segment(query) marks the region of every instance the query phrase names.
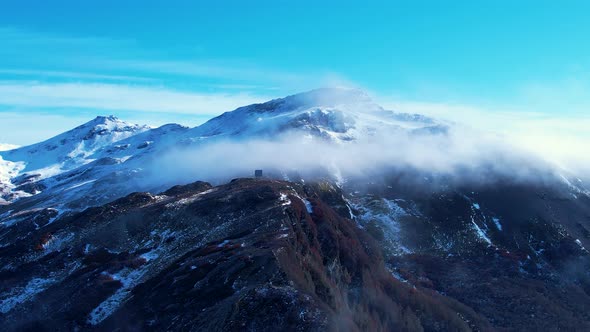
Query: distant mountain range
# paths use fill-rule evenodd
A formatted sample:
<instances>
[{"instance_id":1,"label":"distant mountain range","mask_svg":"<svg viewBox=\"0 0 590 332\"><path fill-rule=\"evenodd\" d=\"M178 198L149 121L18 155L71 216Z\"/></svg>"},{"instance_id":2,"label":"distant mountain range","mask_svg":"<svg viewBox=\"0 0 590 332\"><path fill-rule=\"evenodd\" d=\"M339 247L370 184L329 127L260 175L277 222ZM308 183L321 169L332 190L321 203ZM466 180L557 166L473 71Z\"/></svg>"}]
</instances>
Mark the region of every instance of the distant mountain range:
<instances>
[{"instance_id":1,"label":"distant mountain range","mask_svg":"<svg viewBox=\"0 0 590 332\"><path fill-rule=\"evenodd\" d=\"M413 133L444 134L449 127L425 116L387 111L374 103L362 91L345 89L320 89L260 104L250 105L223 114L195 128L189 128L174 124L165 125L159 128L130 124L111 116L107 117L100 116L89 122L43 142L0 153L2 164L0 171L2 199L8 203L32 195L44 194L54 208L62 210L78 209L105 202L137 190L152 190L156 188L128 182L145 175L145 167L171 149L208 144L212 142L229 141L239 142L249 139L274 140L286 135L295 135L302 139L314 139L336 143L344 143L370 139L380 134L401 131ZM174 185L163 180L158 189L163 189L162 185ZM34 207L39 207L41 198L37 196ZM115 188L110 184L117 178ZM79 201L81 196L86 204Z\"/></svg>"},{"instance_id":2,"label":"distant mountain range","mask_svg":"<svg viewBox=\"0 0 590 332\"><path fill-rule=\"evenodd\" d=\"M484 142L480 134L453 123L418 115L384 110L361 91L352 89L320 89L229 111L193 129L172 123L158 128L130 124L111 116L101 117L38 144L0 152L0 315L8 329L61 330L91 329L106 330L375 330L590 330L590 254L590 191L583 179L523 153ZM263 168L265 177L253 180L254 169Z\"/></svg>"}]
</instances>

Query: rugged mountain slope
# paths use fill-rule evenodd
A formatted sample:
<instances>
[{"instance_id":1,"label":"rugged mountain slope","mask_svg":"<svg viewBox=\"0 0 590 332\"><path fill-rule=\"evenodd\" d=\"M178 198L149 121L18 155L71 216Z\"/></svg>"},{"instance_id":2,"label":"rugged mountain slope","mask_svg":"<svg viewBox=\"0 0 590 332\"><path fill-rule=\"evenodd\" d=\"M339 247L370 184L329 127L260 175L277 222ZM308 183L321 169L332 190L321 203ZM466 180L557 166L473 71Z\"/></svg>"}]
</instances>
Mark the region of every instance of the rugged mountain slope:
<instances>
[{"instance_id":1,"label":"rugged mountain slope","mask_svg":"<svg viewBox=\"0 0 590 332\"><path fill-rule=\"evenodd\" d=\"M435 290L459 301L485 316L494 327L512 330L540 330L549 328L563 330L587 330L590 287L590 257L586 248L590 240L590 199L586 196L574 198L565 186L543 185L536 183L499 182L491 186L466 186L434 191L413 188L388 178L385 182L359 188L349 199L358 223L380 243L387 266L396 278L413 285Z\"/></svg>"},{"instance_id":2,"label":"rugged mountain slope","mask_svg":"<svg viewBox=\"0 0 590 332\"><path fill-rule=\"evenodd\" d=\"M242 179L217 188L203 182L174 188L159 195L139 193L44 226L48 216L38 215L21 222L10 237L16 240L0 249L2 287L0 307L2 318L12 328L59 330L95 327L101 330L126 329L251 330L323 330L331 328L358 330L416 329L423 327L434 330L448 329L469 330L471 326L488 327L486 320L465 306L435 293L421 291L395 280L386 269L376 243L352 221L341 216L322 200L322 196L338 199L337 189L326 183L318 186L306 186L286 182Z\"/></svg>"},{"instance_id":3,"label":"rugged mountain slope","mask_svg":"<svg viewBox=\"0 0 590 332\"><path fill-rule=\"evenodd\" d=\"M166 150L177 143L181 134L187 131L188 127L172 124L153 129L142 126L130 125L113 117L98 117L97 119L48 141L76 142L80 136L91 137L87 140L82 139L76 144L64 144L61 148L61 152L47 151L40 149L52 143L43 143L7 152L4 157L22 161L14 162L6 161L4 176L5 189L3 198L14 203L5 210L11 211L50 207L63 212L72 210L77 211L89 206L99 205L138 190L158 189L170 184L165 181L160 186L145 185L145 167ZM70 156L80 151L84 152L74 157ZM32 165L45 166L39 170Z\"/></svg>"},{"instance_id":4,"label":"rugged mountain slope","mask_svg":"<svg viewBox=\"0 0 590 332\"><path fill-rule=\"evenodd\" d=\"M113 118L100 118L46 142L0 154L2 193L8 204L0 207L0 317L12 323L11 328L50 329L94 328L101 330L125 329L262 330L268 329L323 330L588 330L590 298L590 193L583 180L523 154L489 150L482 161L467 160L451 173L418 164L391 163L388 167L369 167L342 175L339 171L367 155L358 147L378 146L370 153L402 149L414 139L434 145L427 151L444 155L456 127L426 117L385 111L358 90L330 89L313 91L242 108L224 114L194 129L172 124L153 129L126 124ZM207 178L193 178L187 171L205 161L210 150L194 149L226 142L246 145L251 141L285 141L357 151L317 171L266 169L265 174L281 180L229 180L229 173L215 186L202 182L174 187L157 195L133 191L161 192L170 186ZM154 165L170 151L182 149L197 156L166 164L176 171L164 173ZM319 154L300 150L281 155L288 165ZM382 136L399 133L410 140L379 143ZM170 174L187 170L179 184ZM225 169L221 163L209 163L207 167ZM467 148L483 149L476 141Z\"/></svg>"},{"instance_id":5,"label":"rugged mountain slope","mask_svg":"<svg viewBox=\"0 0 590 332\"><path fill-rule=\"evenodd\" d=\"M0 236L4 244L0 250L1 265L0 315L11 329L68 330L81 328L137 330L185 329L190 330L428 330L432 331L512 329L521 330L557 329L582 330L589 328L590 285L588 278L589 254L561 229L547 221L526 219L527 210L501 215L502 233L493 231L485 215L495 215L493 202L480 193L478 209L472 199L450 193L423 197L415 206L405 206L399 198L399 213L377 213L376 201L366 205L373 213L373 217L348 203L341 189L327 182L305 184L266 180L241 179L215 188L204 182L175 187L160 194L137 193L99 207L49 223L51 211L33 212ZM404 223L400 245L414 244L399 252L386 235L393 222ZM513 203L526 203L528 198L518 196L519 189L513 189Z\"/></svg>"},{"instance_id":6,"label":"rugged mountain slope","mask_svg":"<svg viewBox=\"0 0 590 332\"><path fill-rule=\"evenodd\" d=\"M149 127L129 124L112 116L106 117L100 116L80 126L40 143L8 151L3 153L6 159L21 161L26 161L25 172L38 172L43 176L49 176L60 171L69 170L91 161L95 151L106 146L110 146L116 142L149 129Z\"/></svg>"},{"instance_id":7,"label":"rugged mountain slope","mask_svg":"<svg viewBox=\"0 0 590 332\"><path fill-rule=\"evenodd\" d=\"M4 201L11 201L43 192L59 182L59 178L52 177L74 170L79 169L92 162L107 157L103 154L97 154L96 152L106 147L112 151L124 149L125 145L116 144L118 141L150 129L149 127L129 124L111 116L107 117L100 116L78 127L42 142L36 144L2 152L0 154L0 192ZM112 163L124 162L125 158L111 160Z\"/></svg>"}]
</instances>

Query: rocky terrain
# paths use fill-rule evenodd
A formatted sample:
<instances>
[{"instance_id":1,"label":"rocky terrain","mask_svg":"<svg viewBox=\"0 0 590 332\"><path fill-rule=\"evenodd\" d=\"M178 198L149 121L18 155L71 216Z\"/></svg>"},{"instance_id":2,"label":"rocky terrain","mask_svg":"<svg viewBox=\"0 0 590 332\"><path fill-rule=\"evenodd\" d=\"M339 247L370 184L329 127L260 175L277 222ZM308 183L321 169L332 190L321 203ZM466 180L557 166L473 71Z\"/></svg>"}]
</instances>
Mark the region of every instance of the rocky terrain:
<instances>
[{"instance_id":1,"label":"rocky terrain","mask_svg":"<svg viewBox=\"0 0 590 332\"><path fill-rule=\"evenodd\" d=\"M485 151L485 157L475 161L476 154L458 154L449 147L456 143L456 125L426 117L383 110L359 90L319 90L240 108L193 129L173 124L155 128L129 124L112 117L102 117L36 145L0 152L0 322L7 331L119 330L264 331L288 330L305 331L585 331L590 330L590 198L587 183L575 175L519 153L510 154L475 140L459 147ZM280 144L265 157L283 161L264 168L265 178L249 178L254 169L248 164L240 169L227 164L246 164L252 141ZM429 166L437 159L397 160L388 165L378 164L399 155L413 140L425 142L426 157L439 151L450 160L442 166ZM227 144L238 147L228 159L207 159ZM181 151L184 158L162 163L171 149ZM358 162L378 153L386 158ZM326 164L323 154L339 154ZM452 159L467 156L474 158L459 163ZM382 142L392 132L396 139Z\"/></svg>"},{"instance_id":2,"label":"rocky terrain","mask_svg":"<svg viewBox=\"0 0 590 332\"><path fill-rule=\"evenodd\" d=\"M217 188L203 182L172 188L160 194L135 193L111 203L54 221L51 209L31 212L16 224L3 230L1 241L13 240L0 249L2 289L0 317L11 330L70 330L83 329L160 330L165 329L200 330L425 330L429 331L519 329L583 330L589 328L588 307L589 303L588 252L560 226L540 215L530 217L502 214L502 231L488 215L495 209L487 193L479 193L479 209L466 197L443 193L421 200L412 208L399 201L398 214L381 211L396 203L381 205L387 198L372 197L367 212L347 200L339 188L328 182L305 184L272 180L238 179ZM511 194L516 202L519 191L516 187ZM400 240L393 240L392 227Z\"/></svg>"}]
</instances>

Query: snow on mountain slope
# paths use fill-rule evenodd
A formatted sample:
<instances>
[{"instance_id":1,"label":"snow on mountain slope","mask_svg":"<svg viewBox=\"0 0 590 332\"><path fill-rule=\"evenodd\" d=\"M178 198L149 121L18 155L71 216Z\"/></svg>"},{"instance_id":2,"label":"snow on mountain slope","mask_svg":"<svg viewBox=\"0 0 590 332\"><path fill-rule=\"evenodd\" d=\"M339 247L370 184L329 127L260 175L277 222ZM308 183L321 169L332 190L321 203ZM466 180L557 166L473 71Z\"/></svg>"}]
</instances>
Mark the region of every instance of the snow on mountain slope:
<instances>
[{"instance_id":1,"label":"snow on mountain slope","mask_svg":"<svg viewBox=\"0 0 590 332\"><path fill-rule=\"evenodd\" d=\"M416 114L396 113L385 110L371 100L369 96L360 90L340 88L327 88L314 90L263 103L241 107L231 112L227 112L188 132L189 138L199 140L205 138L228 139L258 137L274 137L279 134L290 132L299 132L311 137L315 137L334 142L342 142L368 139L380 133L398 130L418 131L425 130L430 133L444 132L446 127L443 123L437 123L432 119Z\"/></svg>"},{"instance_id":2,"label":"snow on mountain slope","mask_svg":"<svg viewBox=\"0 0 590 332\"><path fill-rule=\"evenodd\" d=\"M10 195L14 187L10 180L17 175L25 167L24 162L13 162L8 160L4 160L0 154L0 206L8 203L3 197ZM6 144L0 143L0 151L5 151L12 150L18 148L18 145ZM27 195L23 195L23 193L12 193L16 196L20 194L21 197Z\"/></svg>"},{"instance_id":3,"label":"snow on mountain slope","mask_svg":"<svg viewBox=\"0 0 590 332\"><path fill-rule=\"evenodd\" d=\"M185 323L189 326L220 318L213 306L224 307L223 313L253 303L253 294L265 301L250 311L268 316L267 308L287 303L297 318L309 321L293 301L293 284L329 305L342 305L347 316L352 308L364 314L359 321L366 322L367 307L350 306L346 301L374 299L381 305L384 298L346 292L351 289L387 290L402 285L416 306L422 318L426 308L439 308L447 296L454 299L444 317L459 317L463 331L477 327L473 318L465 319L469 313L480 312L499 328L507 328L506 321L519 322L519 328L558 329L558 317L573 317L565 330L586 325L588 296L579 297L589 287L590 195L582 191L583 181L566 174L552 177L523 171L532 161L524 157L509 170L527 174L533 181L517 181L518 175L498 178L498 169L508 164L496 150L484 150L492 167L461 170L456 178L469 178L469 171L477 173L474 181L453 183L446 174L436 174L432 167L418 170L397 165L347 175L346 181L332 182L340 165L365 157L351 153L313 180L297 174L291 182L268 179L237 179L217 187L200 181L186 186L170 183L172 173L182 172L178 165L186 163L186 170L202 167L206 178L215 167L228 177L227 163L245 164L239 155L226 158L225 144L206 145L218 141L246 142L253 141L275 142L284 134L296 139L289 147L298 146L308 137L328 144L307 144L305 148L334 147L349 152L376 145L361 143L379 141L381 134L399 130L411 139L425 135L445 154L456 127L419 115L401 114L383 110L358 89L322 89L236 109L193 129L173 124L153 129L128 125L113 118L100 118L48 141L0 154L0 190L12 203L0 207L0 263L7 280L0 287L0 316L11 322L32 321L31 317L41 317L43 326L50 327L46 308L57 310L55 325L62 324L61 315L85 328L97 324L106 330L137 310L131 322L162 322L165 313L171 323L189 315L184 308L202 304L198 319ZM288 151L285 155L266 154L266 159L286 159L286 165L318 154ZM170 151L178 149L194 158L173 158L167 169L153 164ZM389 147L379 143L366 157L386 149L400 150L404 142L394 141ZM272 302L266 297L270 292L287 291L288 297ZM384 275L383 288L365 276ZM224 300L210 294L245 295ZM183 179L209 180L195 176L183 174ZM207 153L224 155L211 162ZM473 308L458 314L464 303ZM473 148L482 148L473 134ZM284 312L277 310L281 322L286 322ZM188 145L205 149L180 149ZM44 178L33 170L44 170ZM401 300L398 291L392 299Z\"/></svg>"},{"instance_id":4,"label":"snow on mountain slope","mask_svg":"<svg viewBox=\"0 0 590 332\"><path fill-rule=\"evenodd\" d=\"M167 124L160 127L141 132L127 138L118 141L116 145L110 145L104 146L95 151L90 157L96 159L108 157L113 158L137 158L138 156L157 152L161 148L167 148L176 144L190 128L176 124Z\"/></svg>"},{"instance_id":5,"label":"snow on mountain slope","mask_svg":"<svg viewBox=\"0 0 590 332\"><path fill-rule=\"evenodd\" d=\"M316 138L336 143L368 139L380 133L401 130L417 133L421 130L428 134L444 132L446 125L420 115L402 114L385 110L373 102L364 92L354 89L331 88L314 90L263 103L242 107L212 119L204 124L192 129L174 124L151 129L146 126L132 125L112 117L99 117L83 125L43 142L13 150L0 153L5 160L19 164L18 171L14 172L16 166L11 164L12 172L3 171L4 187L3 197L7 198L7 191L21 191L31 194L37 194L52 187L61 188L59 196L52 190L52 201L67 199L62 196L64 189L83 183L77 190L88 188L93 194L106 191L95 187L103 183L99 179L118 178L123 174L130 177L115 185L122 187L128 182L132 182L130 189L139 189L135 180L141 173L143 177L146 165L171 149L202 144L223 139L240 140L251 138L278 138L281 134L294 133L303 138Z\"/></svg>"},{"instance_id":6,"label":"snow on mountain slope","mask_svg":"<svg viewBox=\"0 0 590 332\"><path fill-rule=\"evenodd\" d=\"M7 151L0 152L0 189L1 197L5 200L12 200L36 194L47 188L47 184L41 185L36 182L74 169L98 159L94 153L104 147L109 146L113 149L117 149L116 142L139 133L146 131L149 127L126 123L112 116L107 117L99 116L91 121L64 133L39 143ZM56 181L47 181L48 184Z\"/></svg>"},{"instance_id":7,"label":"snow on mountain slope","mask_svg":"<svg viewBox=\"0 0 590 332\"><path fill-rule=\"evenodd\" d=\"M431 136L437 141L454 129L453 125L416 114L397 113L386 110L374 103L363 91L337 88L313 90L260 104L245 106L214 118L202 125L191 129L173 123L152 129L145 126L131 125L112 117L99 117L81 126L41 143L1 153L4 162L0 170L1 193L5 200L11 201L27 195L36 195L12 207L22 209L50 207L62 210L75 210L103 203L134 191L156 191L178 183L168 178L171 172L161 172L153 164L169 152L189 146L202 146L211 142L228 141L238 142L250 139L272 142L277 140L283 135L296 138L296 142L315 139L337 145L376 141L385 135L397 132L406 133L410 135ZM185 167L190 170L194 165L202 168L197 149L187 151L197 155L194 160L172 160L174 165L188 163ZM185 176L183 181L196 180Z\"/></svg>"},{"instance_id":8,"label":"snow on mountain slope","mask_svg":"<svg viewBox=\"0 0 590 332\"><path fill-rule=\"evenodd\" d=\"M91 121L64 133L39 143L0 153L7 160L26 163L23 172L40 174L44 178L74 168L92 161L90 157L99 149L131 136L149 129L149 127L131 124L122 121L113 116L104 117L100 116Z\"/></svg>"},{"instance_id":9,"label":"snow on mountain slope","mask_svg":"<svg viewBox=\"0 0 590 332\"><path fill-rule=\"evenodd\" d=\"M0 155L0 205L7 204L7 196L14 196L11 198L16 198L25 197L30 195L23 192L22 191L12 192L15 187L11 182L12 178L19 174L25 166L23 162L13 162L5 160Z\"/></svg>"},{"instance_id":10,"label":"snow on mountain slope","mask_svg":"<svg viewBox=\"0 0 590 332\"><path fill-rule=\"evenodd\" d=\"M4 177L4 191L1 195L8 201L13 201L11 209L16 210L50 207L63 211L84 209L89 206L99 205L138 190L157 190L164 187L152 184L161 182L169 184L165 179L154 180L146 177L153 176L157 178L157 174L146 172L146 168L165 151L179 144L182 136L190 128L175 124L164 125L158 128L145 130L146 126L128 125L121 121L113 118L97 118L118 123L111 127L125 129L130 128L139 130L121 132L115 130L116 136L109 145L107 138L102 140L101 144L86 144L82 142L76 145L90 148L76 150L85 152L77 160L79 166L67 168L58 163L54 164L55 174L49 174L48 167L34 171L22 173L25 163L21 162L14 165L20 165L18 171ZM37 151L41 159L55 158L54 150L44 151ZM34 195L34 199L15 202L17 198ZM90 129L90 134L102 131L99 127ZM70 141L74 141L76 135L72 135ZM35 149L30 146L22 149ZM36 172L44 172L43 176ZM71 167L74 163L67 163Z\"/></svg>"}]
</instances>

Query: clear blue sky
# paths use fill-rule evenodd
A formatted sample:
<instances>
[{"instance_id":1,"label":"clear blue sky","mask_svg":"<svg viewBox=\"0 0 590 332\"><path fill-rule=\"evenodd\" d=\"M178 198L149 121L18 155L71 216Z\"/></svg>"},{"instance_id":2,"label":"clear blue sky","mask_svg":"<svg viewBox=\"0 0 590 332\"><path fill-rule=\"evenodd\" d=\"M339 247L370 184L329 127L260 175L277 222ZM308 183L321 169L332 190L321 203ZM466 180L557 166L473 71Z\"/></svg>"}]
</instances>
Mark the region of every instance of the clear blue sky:
<instances>
[{"instance_id":1,"label":"clear blue sky","mask_svg":"<svg viewBox=\"0 0 590 332\"><path fill-rule=\"evenodd\" d=\"M517 105L521 112L584 113L589 105L590 67L590 1L320 1L244 1L34 1L3 1L0 13L0 143L28 144L99 114L114 114L129 120L151 124L179 122L194 126L210 117L240 105L327 85L355 85L366 89L383 100L496 106ZM30 124L29 130L15 129L22 123Z\"/></svg>"}]
</instances>

